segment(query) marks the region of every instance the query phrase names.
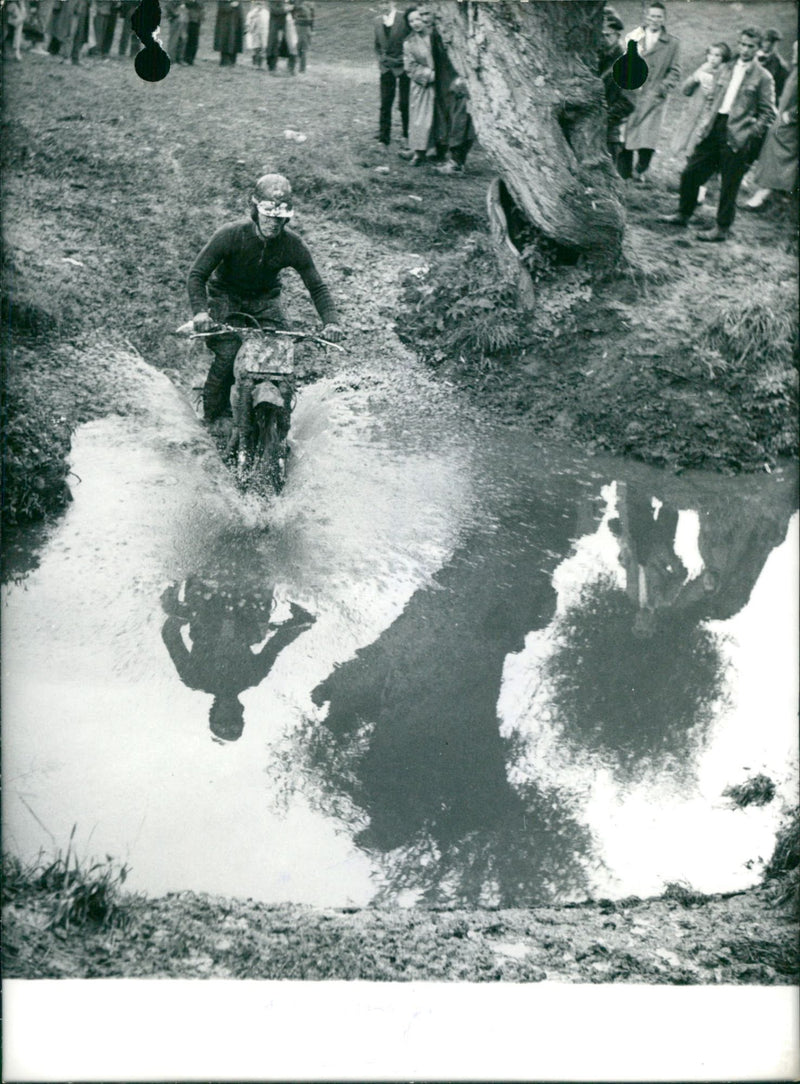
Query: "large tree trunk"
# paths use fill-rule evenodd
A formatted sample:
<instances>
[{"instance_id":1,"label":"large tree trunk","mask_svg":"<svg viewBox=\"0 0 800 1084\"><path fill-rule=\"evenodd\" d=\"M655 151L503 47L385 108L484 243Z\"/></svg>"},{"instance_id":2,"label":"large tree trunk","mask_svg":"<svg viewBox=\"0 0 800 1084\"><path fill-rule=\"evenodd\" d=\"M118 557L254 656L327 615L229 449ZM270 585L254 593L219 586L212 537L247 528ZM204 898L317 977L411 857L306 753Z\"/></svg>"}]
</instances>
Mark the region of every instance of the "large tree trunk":
<instances>
[{"instance_id":1,"label":"large tree trunk","mask_svg":"<svg viewBox=\"0 0 800 1084\"><path fill-rule=\"evenodd\" d=\"M606 148L606 115L602 84L595 74L603 0L480 0L444 0L434 6L439 30L453 66L468 81L473 120L480 142L496 165L516 204L536 230L561 246L584 253L593 260L615 260L620 249L624 219L617 178Z\"/></svg>"}]
</instances>

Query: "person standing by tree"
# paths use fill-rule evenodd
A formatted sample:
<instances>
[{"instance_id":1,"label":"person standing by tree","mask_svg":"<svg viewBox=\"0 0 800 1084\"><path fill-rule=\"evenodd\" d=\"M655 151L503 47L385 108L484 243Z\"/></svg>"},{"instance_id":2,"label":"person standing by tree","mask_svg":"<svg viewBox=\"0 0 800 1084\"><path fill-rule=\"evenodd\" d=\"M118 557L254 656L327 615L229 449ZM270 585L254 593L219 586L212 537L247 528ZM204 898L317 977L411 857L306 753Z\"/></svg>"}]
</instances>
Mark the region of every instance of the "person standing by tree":
<instances>
[{"instance_id":1,"label":"person standing by tree","mask_svg":"<svg viewBox=\"0 0 800 1084\"><path fill-rule=\"evenodd\" d=\"M422 8L410 11L407 17L411 32L403 44L404 69L410 81L409 108L409 148L412 154L411 166L421 166L430 148L434 115L435 92L434 87L435 74L430 31Z\"/></svg>"},{"instance_id":2,"label":"person standing by tree","mask_svg":"<svg viewBox=\"0 0 800 1084\"><path fill-rule=\"evenodd\" d=\"M758 151L765 133L776 114L773 78L754 58L762 38L760 31L751 27L741 31L736 61L728 64L717 81L711 106L697 145L681 175L678 212L661 217L661 221L678 226L686 226L697 205L699 188L718 172L721 179L720 195L714 229L697 234L700 241L725 242L735 217L737 194L745 173Z\"/></svg>"},{"instance_id":3,"label":"person standing by tree","mask_svg":"<svg viewBox=\"0 0 800 1084\"><path fill-rule=\"evenodd\" d=\"M603 82L607 113L607 147L610 155L616 166L624 147L624 122L634 108L630 95L621 88L614 77L613 65L625 52L622 41L623 23L615 14L609 14L605 16L602 34L603 44L598 55L598 72Z\"/></svg>"},{"instance_id":4,"label":"person standing by tree","mask_svg":"<svg viewBox=\"0 0 800 1084\"><path fill-rule=\"evenodd\" d=\"M386 147L390 145L392 109L396 93L399 92L399 106L403 138L407 140L409 123L409 79L404 69L403 56L403 44L410 31L406 18L399 13L393 0L382 0L380 13L374 23L374 45L379 71L380 104L378 140Z\"/></svg>"},{"instance_id":5,"label":"person standing by tree","mask_svg":"<svg viewBox=\"0 0 800 1084\"><path fill-rule=\"evenodd\" d=\"M636 182L645 184L645 176L657 147L669 92L675 87L680 76L678 40L666 32L666 9L661 0L654 0L647 9L644 25L638 27L627 36L626 42L633 41L637 43L637 50L648 66L648 76L643 86L630 92L635 107L626 122L625 145L618 159L619 173L626 179L633 177ZM634 152L638 156L634 172Z\"/></svg>"}]
</instances>

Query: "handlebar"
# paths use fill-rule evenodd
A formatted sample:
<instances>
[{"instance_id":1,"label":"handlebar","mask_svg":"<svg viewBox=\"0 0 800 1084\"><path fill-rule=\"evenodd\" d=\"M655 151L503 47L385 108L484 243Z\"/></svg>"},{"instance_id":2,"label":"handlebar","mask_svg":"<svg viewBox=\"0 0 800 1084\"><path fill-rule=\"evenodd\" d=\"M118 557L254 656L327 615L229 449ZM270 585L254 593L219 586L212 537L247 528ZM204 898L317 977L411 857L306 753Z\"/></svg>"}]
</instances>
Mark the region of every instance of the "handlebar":
<instances>
[{"instance_id":1,"label":"handlebar","mask_svg":"<svg viewBox=\"0 0 800 1084\"><path fill-rule=\"evenodd\" d=\"M296 339L308 340L322 344L344 352L344 347L307 331L296 331L280 329L272 327L263 327L256 322L254 317L250 317L256 323L256 327L239 327L222 323L214 324L214 330L206 332L195 332L193 321L189 321L177 328L173 334L181 337L193 339L207 338L224 333L234 333L241 336L251 334L287 336Z\"/></svg>"}]
</instances>

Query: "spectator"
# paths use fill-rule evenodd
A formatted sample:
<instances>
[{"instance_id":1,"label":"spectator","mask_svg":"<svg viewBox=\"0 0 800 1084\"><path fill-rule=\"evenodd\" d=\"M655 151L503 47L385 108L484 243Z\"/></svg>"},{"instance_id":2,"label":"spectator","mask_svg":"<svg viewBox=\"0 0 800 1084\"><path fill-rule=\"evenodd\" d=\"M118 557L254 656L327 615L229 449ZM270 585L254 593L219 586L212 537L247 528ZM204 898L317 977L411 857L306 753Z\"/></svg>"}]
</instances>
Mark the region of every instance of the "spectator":
<instances>
[{"instance_id":1,"label":"spectator","mask_svg":"<svg viewBox=\"0 0 800 1084\"><path fill-rule=\"evenodd\" d=\"M797 41L794 42L792 54L792 65L784 85L778 106L778 116L767 134L754 170L754 181L759 187L745 206L749 210L760 210L774 190L790 193L796 189L798 176L798 96Z\"/></svg>"},{"instance_id":2,"label":"spectator","mask_svg":"<svg viewBox=\"0 0 800 1084\"><path fill-rule=\"evenodd\" d=\"M776 28L770 28L765 32L762 46L757 55L758 62L772 75L775 85L775 91L776 99L780 99L789 72L789 68L775 48L777 42L782 40L782 34Z\"/></svg>"},{"instance_id":3,"label":"spectator","mask_svg":"<svg viewBox=\"0 0 800 1084\"><path fill-rule=\"evenodd\" d=\"M603 43L598 55L598 72L603 82L607 113L607 149L616 166L624 147L624 123L634 107L631 95L621 88L614 76L613 67L616 61L625 54L622 36L624 28L622 21L615 15L609 14L605 16L602 34Z\"/></svg>"},{"instance_id":4,"label":"spectator","mask_svg":"<svg viewBox=\"0 0 800 1084\"><path fill-rule=\"evenodd\" d=\"M715 227L698 235L700 241L721 242L726 240L735 217L737 195L742 179L775 115L774 84L771 75L754 59L761 40L761 32L754 28L745 28L740 35L738 56L735 62L727 65L717 81L711 106L699 133L700 138L681 175L678 212L662 217L662 221L678 226L686 226L696 207L700 186L718 172L722 178Z\"/></svg>"},{"instance_id":5,"label":"spectator","mask_svg":"<svg viewBox=\"0 0 800 1084\"><path fill-rule=\"evenodd\" d=\"M267 51L267 65L270 72L275 74L278 58L282 55L287 57L288 69L290 74L295 75L297 56L297 34L292 14L294 6L292 0L269 0L269 13L270 17L269 36Z\"/></svg>"},{"instance_id":6,"label":"spectator","mask_svg":"<svg viewBox=\"0 0 800 1084\"><path fill-rule=\"evenodd\" d=\"M167 45L166 50L172 62L176 64L182 64L187 22L187 10L183 0L162 0L162 10L166 16L167 28Z\"/></svg>"},{"instance_id":7,"label":"spectator","mask_svg":"<svg viewBox=\"0 0 800 1084\"><path fill-rule=\"evenodd\" d=\"M117 18L116 3L112 0L94 0L94 12L93 23L95 43L90 51L91 55L109 56Z\"/></svg>"},{"instance_id":8,"label":"spectator","mask_svg":"<svg viewBox=\"0 0 800 1084\"><path fill-rule=\"evenodd\" d=\"M443 163L435 167L438 172L445 175L463 173L467 155L475 140L475 132L469 108L469 91L466 81L456 74L451 83L448 92L447 112L449 123L447 139L447 157Z\"/></svg>"},{"instance_id":9,"label":"spectator","mask_svg":"<svg viewBox=\"0 0 800 1084\"><path fill-rule=\"evenodd\" d=\"M140 0L120 0L119 6L120 12L121 29L118 47L118 55L123 58L127 55L134 56L141 47L141 43L131 27L131 17L138 6Z\"/></svg>"},{"instance_id":10,"label":"spectator","mask_svg":"<svg viewBox=\"0 0 800 1084\"><path fill-rule=\"evenodd\" d=\"M26 0L6 0L2 7L3 25L3 50L5 55L7 43L11 48L11 55L20 62L23 30L28 11Z\"/></svg>"},{"instance_id":11,"label":"spectator","mask_svg":"<svg viewBox=\"0 0 800 1084\"><path fill-rule=\"evenodd\" d=\"M49 28L50 38L47 49L50 55L60 55L62 46L69 40L71 21L75 0L54 0Z\"/></svg>"},{"instance_id":12,"label":"spectator","mask_svg":"<svg viewBox=\"0 0 800 1084\"><path fill-rule=\"evenodd\" d=\"M69 0L70 11L69 16L69 26L68 35L71 40L70 58L72 65L78 65L80 61L80 55L83 48L89 41L90 33L90 0Z\"/></svg>"},{"instance_id":13,"label":"spectator","mask_svg":"<svg viewBox=\"0 0 800 1084\"><path fill-rule=\"evenodd\" d=\"M409 146L412 166L421 166L430 148L434 114L434 82L435 76L430 32L425 20L423 8L409 11L407 18L411 32L403 44L404 69L410 80L409 107Z\"/></svg>"},{"instance_id":14,"label":"spectator","mask_svg":"<svg viewBox=\"0 0 800 1084\"><path fill-rule=\"evenodd\" d=\"M683 82L682 89L683 94L691 97L691 102L676 133L673 150L676 156L681 155L688 159L695 147L711 106L717 79L731 58L731 48L724 42L718 42L709 46L706 51L704 63ZM701 204L705 201L706 191L705 186L700 186L697 203Z\"/></svg>"},{"instance_id":15,"label":"spectator","mask_svg":"<svg viewBox=\"0 0 800 1084\"><path fill-rule=\"evenodd\" d=\"M624 150L619 154L618 167L621 176L643 183L657 146L669 91L676 85L680 74L679 61L679 41L666 32L666 9L661 0L656 0L648 6L644 25L637 28L627 36L626 41L636 41L639 54L647 61L648 75L643 87L631 91L634 108L626 123ZM638 156L634 173L634 152Z\"/></svg>"},{"instance_id":16,"label":"spectator","mask_svg":"<svg viewBox=\"0 0 800 1084\"><path fill-rule=\"evenodd\" d=\"M220 66L235 66L237 55L242 51L244 35L244 20L242 10L238 0L218 0L214 36L214 49L220 53Z\"/></svg>"},{"instance_id":17,"label":"spectator","mask_svg":"<svg viewBox=\"0 0 800 1084\"><path fill-rule=\"evenodd\" d=\"M37 25L42 36L33 47L32 52L40 55L47 54L50 32L49 28L54 4L54 0L40 0L37 9L36 15Z\"/></svg>"},{"instance_id":18,"label":"spectator","mask_svg":"<svg viewBox=\"0 0 800 1084\"><path fill-rule=\"evenodd\" d=\"M252 4L246 16L245 25L246 30L245 41L246 46L251 52L251 57L253 65L260 68L266 59L269 34L270 14L265 0L252 0Z\"/></svg>"},{"instance_id":19,"label":"spectator","mask_svg":"<svg viewBox=\"0 0 800 1084\"><path fill-rule=\"evenodd\" d=\"M297 36L298 67L301 73L306 71L308 53L310 46L315 14L315 6L312 0L299 0L295 4L293 15Z\"/></svg>"},{"instance_id":20,"label":"spectator","mask_svg":"<svg viewBox=\"0 0 800 1084\"><path fill-rule=\"evenodd\" d=\"M409 79L404 69L403 44L410 31L407 20L397 11L394 0L382 0L381 11L374 23L374 46L379 68L380 103L378 140L386 147L390 145L392 109L396 92L399 91L399 106L403 139L407 139L409 123Z\"/></svg>"},{"instance_id":21,"label":"spectator","mask_svg":"<svg viewBox=\"0 0 800 1084\"><path fill-rule=\"evenodd\" d=\"M200 28L204 17L204 0L185 0L186 12L186 34L183 57L185 65L193 66L196 57L199 41Z\"/></svg>"}]
</instances>

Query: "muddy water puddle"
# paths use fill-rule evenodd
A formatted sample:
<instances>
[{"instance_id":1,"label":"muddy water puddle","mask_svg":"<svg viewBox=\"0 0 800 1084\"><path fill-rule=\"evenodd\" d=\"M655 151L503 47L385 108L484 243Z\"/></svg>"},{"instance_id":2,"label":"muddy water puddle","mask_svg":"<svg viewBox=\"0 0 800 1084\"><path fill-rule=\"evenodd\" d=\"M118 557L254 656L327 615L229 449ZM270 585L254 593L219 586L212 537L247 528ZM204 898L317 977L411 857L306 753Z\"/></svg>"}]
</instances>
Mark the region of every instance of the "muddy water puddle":
<instances>
[{"instance_id":1,"label":"muddy water puddle","mask_svg":"<svg viewBox=\"0 0 800 1084\"><path fill-rule=\"evenodd\" d=\"M345 372L304 389L295 412L290 484L271 507L236 492L180 394L159 373L143 376L141 415L88 423L73 442L74 502L39 552L38 568L5 590L3 622L5 844L27 856L65 845L74 824L79 853L116 856L133 867L129 885L154 893L185 889L323 905L423 902L515 905L598 896L650 895L679 880L701 891L736 890L758 881L783 811L796 792L797 531L796 478L787 472L757 478L675 477L641 467L533 447L526 435L471 418L457 398L407 362L392 371ZM738 808L726 789L751 783L749 803Z\"/></svg>"}]
</instances>

